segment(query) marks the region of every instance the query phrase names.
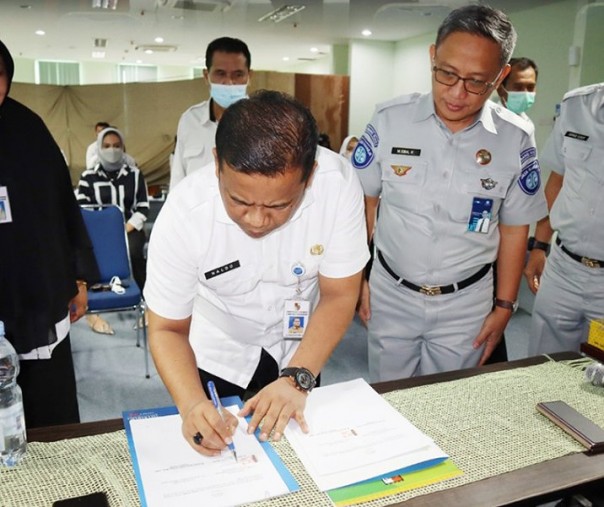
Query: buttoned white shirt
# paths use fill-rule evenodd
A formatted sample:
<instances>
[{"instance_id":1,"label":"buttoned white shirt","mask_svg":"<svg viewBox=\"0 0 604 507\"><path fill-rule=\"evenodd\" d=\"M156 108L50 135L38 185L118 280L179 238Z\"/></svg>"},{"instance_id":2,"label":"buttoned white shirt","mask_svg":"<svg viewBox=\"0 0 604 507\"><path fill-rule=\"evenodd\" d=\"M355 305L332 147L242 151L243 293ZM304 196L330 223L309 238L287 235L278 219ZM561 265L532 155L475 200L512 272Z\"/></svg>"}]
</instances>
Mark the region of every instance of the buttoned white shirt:
<instances>
[{"instance_id":1,"label":"buttoned white shirt","mask_svg":"<svg viewBox=\"0 0 604 507\"><path fill-rule=\"evenodd\" d=\"M211 101L209 100L193 106L183 113L179 121L177 132L177 141L171 166L170 189L174 188L183 178L213 161L213 155L212 150L215 146L215 139L217 123L210 119L210 109Z\"/></svg>"},{"instance_id":2,"label":"buttoned white shirt","mask_svg":"<svg viewBox=\"0 0 604 507\"><path fill-rule=\"evenodd\" d=\"M604 259L604 230L602 223L604 208L604 83L574 89L565 95L554 128L547 141L541 158L544 166L564 176L563 185L553 206L550 215L551 227L557 231L565 246L573 253L595 259Z\"/></svg>"},{"instance_id":3,"label":"buttoned white shirt","mask_svg":"<svg viewBox=\"0 0 604 507\"><path fill-rule=\"evenodd\" d=\"M197 366L239 386L247 387L256 368L263 348L284 368L300 342L283 339L284 301L296 298L296 290L316 308L319 296L319 274L329 278L342 278L354 275L362 270L368 259L362 190L357 177L349 163L333 151L320 148L318 152L318 167L298 209L287 223L259 240L249 237L229 217L223 205L213 164L204 167L171 192L154 225L149 248L145 297L149 308L164 318L180 320L193 316L189 338L196 357ZM295 265L303 265L304 273L298 278L293 271Z\"/></svg>"}]
</instances>

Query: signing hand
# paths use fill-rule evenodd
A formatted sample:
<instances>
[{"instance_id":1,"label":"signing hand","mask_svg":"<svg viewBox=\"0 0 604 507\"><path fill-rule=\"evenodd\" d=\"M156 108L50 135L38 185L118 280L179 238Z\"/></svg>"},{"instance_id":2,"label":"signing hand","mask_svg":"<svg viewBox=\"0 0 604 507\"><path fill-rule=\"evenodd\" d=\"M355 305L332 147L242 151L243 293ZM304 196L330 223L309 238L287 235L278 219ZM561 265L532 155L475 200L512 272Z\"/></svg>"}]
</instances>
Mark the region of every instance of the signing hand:
<instances>
[{"instance_id":1,"label":"signing hand","mask_svg":"<svg viewBox=\"0 0 604 507\"><path fill-rule=\"evenodd\" d=\"M232 438L238 424L238 419L227 410L223 410L224 421L211 401L206 399L197 403L183 416L182 431L183 435L189 444L199 453L208 456L218 456L225 447L232 442ZM194 438L198 433L202 438Z\"/></svg>"},{"instance_id":2,"label":"signing hand","mask_svg":"<svg viewBox=\"0 0 604 507\"><path fill-rule=\"evenodd\" d=\"M297 421L303 432L308 433L308 426L303 414L305 406L307 394L293 386L290 379L284 377L278 379L265 387L256 395L247 401L238 415L244 417L253 413L252 419L248 425L248 433L253 433L262 421L262 427L260 437L260 441L267 441L274 429L273 440L279 441L289 420L293 418Z\"/></svg>"}]
</instances>

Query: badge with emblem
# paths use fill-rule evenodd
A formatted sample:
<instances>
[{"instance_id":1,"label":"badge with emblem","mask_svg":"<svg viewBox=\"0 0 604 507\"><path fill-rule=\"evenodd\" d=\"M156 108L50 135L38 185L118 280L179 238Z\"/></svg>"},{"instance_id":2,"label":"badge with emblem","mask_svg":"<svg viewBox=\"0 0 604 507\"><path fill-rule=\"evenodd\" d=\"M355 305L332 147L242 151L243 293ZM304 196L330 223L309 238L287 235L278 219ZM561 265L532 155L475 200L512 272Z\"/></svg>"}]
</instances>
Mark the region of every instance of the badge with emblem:
<instances>
[{"instance_id":1,"label":"badge with emblem","mask_svg":"<svg viewBox=\"0 0 604 507\"><path fill-rule=\"evenodd\" d=\"M476 152L476 162L481 165L486 165L490 163L492 159L491 153L487 150L485 149L481 149Z\"/></svg>"},{"instance_id":2,"label":"badge with emblem","mask_svg":"<svg viewBox=\"0 0 604 507\"><path fill-rule=\"evenodd\" d=\"M481 177L481 183L482 187L486 190L491 190L495 188L498 183L491 178L482 179Z\"/></svg>"},{"instance_id":3,"label":"badge with emblem","mask_svg":"<svg viewBox=\"0 0 604 507\"><path fill-rule=\"evenodd\" d=\"M311 256L312 255L322 255L324 251L324 249L323 245L319 244L314 244L310 249Z\"/></svg>"},{"instance_id":4,"label":"badge with emblem","mask_svg":"<svg viewBox=\"0 0 604 507\"><path fill-rule=\"evenodd\" d=\"M396 175L399 176L405 176L412 168L411 166L397 165L391 165L391 167Z\"/></svg>"}]
</instances>

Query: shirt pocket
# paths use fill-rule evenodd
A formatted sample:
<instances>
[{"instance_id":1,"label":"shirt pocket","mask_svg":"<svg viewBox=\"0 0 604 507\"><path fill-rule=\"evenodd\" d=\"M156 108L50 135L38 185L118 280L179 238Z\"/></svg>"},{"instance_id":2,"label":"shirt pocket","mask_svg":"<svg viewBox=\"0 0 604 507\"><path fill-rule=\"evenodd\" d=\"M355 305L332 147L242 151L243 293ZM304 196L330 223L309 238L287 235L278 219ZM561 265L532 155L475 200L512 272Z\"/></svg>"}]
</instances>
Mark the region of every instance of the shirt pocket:
<instances>
[{"instance_id":1,"label":"shirt pocket","mask_svg":"<svg viewBox=\"0 0 604 507\"><path fill-rule=\"evenodd\" d=\"M251 263L247 263L243 261L234 261L205 268L200 272L200 277L202 285L218 296L224 297L237 296L244 296L251 293L258 284L260 280L260 273ZM236 262L240 263L239 267L232 267Z\"/></svg>"},{"instance_id":2,"label":"shirt pocket","mask_svg":"<svg viewBox=\"0 0 604 507\"><path fill-rule=\"evenodd\" d=\"M493 203L491 209L491 221L498 220L499 211L509 191L514 179L514 173L483 174L469 173L464 173L460 187L461 195L451 193L449 196L449 208L452 220L456 222L461 222L468 223L471 215L474 197L479 197L485 199L492 199Z\"/></svg>"},{"instance_id":3,"label":"shirt pocket","mask_svg":"<svg viewBox=\"0 0 604 507\"><path fill-rule=\"evenodd\" d=\"M389 158L382 162L382 188L383 198L387 199L389 206L405 211L417 212L423 210L426 206L423 194L427 177L428 163L416 157L400 156Z\"/></svg>"},{"instance_id":4,"label":"shirt pocket","mask_svg":"<svg viewBox=\"0 0 604 507\"><path fill-rule=\"evenodd\" d=\"M595 172L600 170L600 164L595 164L595 158L592 157L593 147L585 141L565 137L563 141L562 151L565 161L565 165L567 169L564 173L564 180L565 192L575 197L581 198L586 195L590 195L594 187L603 177Z\"/></svg>"},{"instance_id":5,"label":"shirt pocket","mask_svg":"<svg viewBox=\"0 0 604 507\"><path fill-rule=\"evenodd\" d=\"M563 156L567 159L577 162L584 162L588 160L592 151L592 146L585 141L583 141L565 137L563 141L562 152Z\"/></svg>"}]
</instances>

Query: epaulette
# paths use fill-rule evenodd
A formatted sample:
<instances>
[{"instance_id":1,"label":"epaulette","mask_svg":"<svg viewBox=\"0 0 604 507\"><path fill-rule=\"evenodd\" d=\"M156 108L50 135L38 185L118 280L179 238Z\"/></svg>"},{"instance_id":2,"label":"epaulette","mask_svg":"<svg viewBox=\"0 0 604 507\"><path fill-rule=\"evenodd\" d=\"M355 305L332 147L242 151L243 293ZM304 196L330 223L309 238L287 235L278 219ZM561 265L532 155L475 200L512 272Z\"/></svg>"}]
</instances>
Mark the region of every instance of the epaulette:
<instances>
[{"instance_id":1,"label":"epaulette","mask_svg":"<svg viewBox=\"0 0 604 507\"><path fill-rule=\"evenodd\" d=\"M383 102L376 105L376 112L378 112L393 106L409 104L416 102L422 94L420 93L413 93L411 94L401 95Z\"/></svg>"},{"instance_id":2,"label":"epaulette","mask_svg":"<svg viewBox=\"0 0 604 507\"><path fill-rule=\"evenodd\" d=\"M604 88L604 83L598 83L592 84L574 89L566 93L563 98L563 101L573 97L589 95L594 93Z\"/></svg>"},{"instance_id":3,"label":"epaulette","mask_svg":"<svg viewBox=\"0 0 604 507\"><path fill-rule=\"evenodd\" d=\"M492 110L498 116L505 121L514 125L521 129L529 135L533 135L535 129L533 124L500 104L495 104Z\"/></svg>"}]
</instances>

